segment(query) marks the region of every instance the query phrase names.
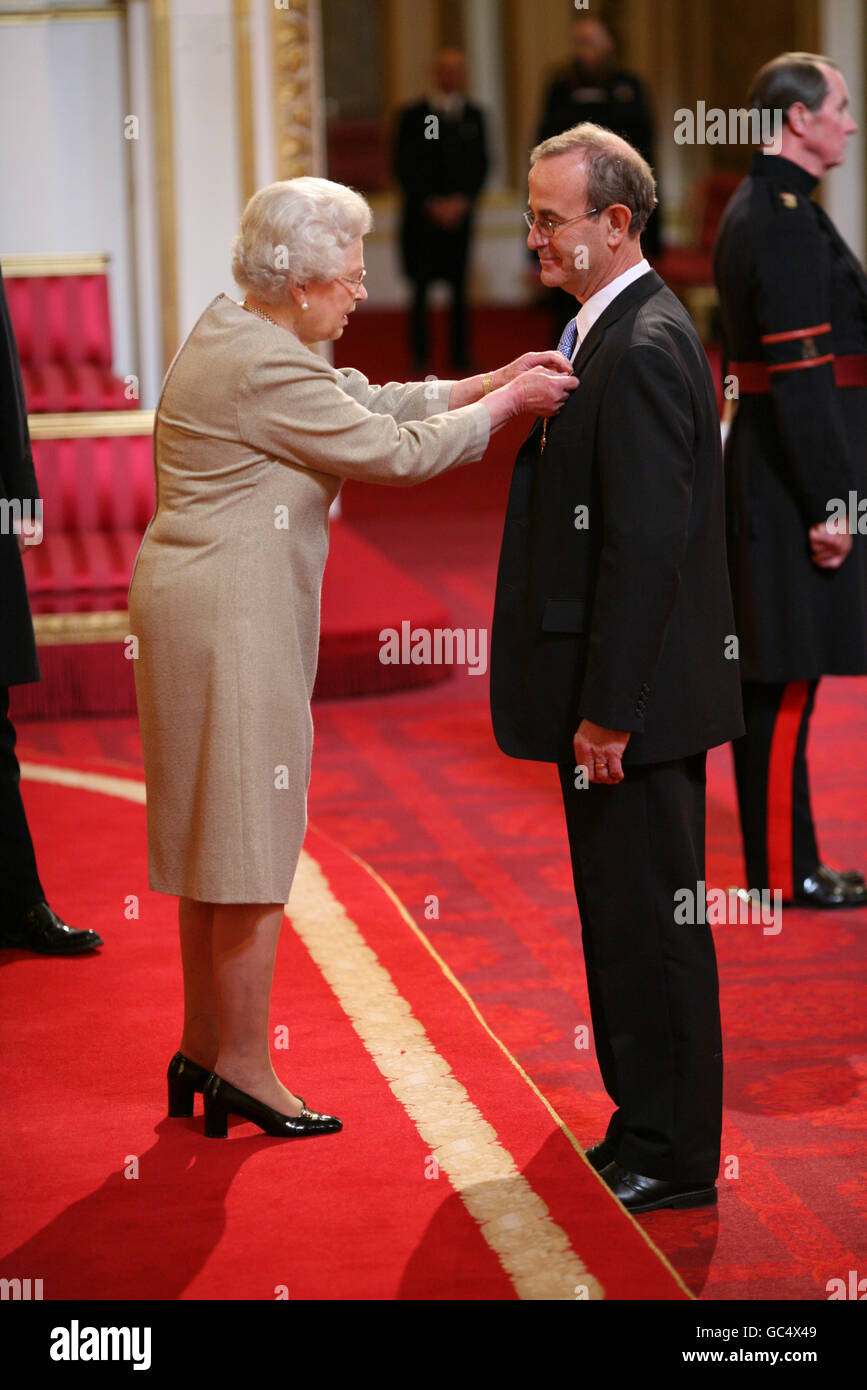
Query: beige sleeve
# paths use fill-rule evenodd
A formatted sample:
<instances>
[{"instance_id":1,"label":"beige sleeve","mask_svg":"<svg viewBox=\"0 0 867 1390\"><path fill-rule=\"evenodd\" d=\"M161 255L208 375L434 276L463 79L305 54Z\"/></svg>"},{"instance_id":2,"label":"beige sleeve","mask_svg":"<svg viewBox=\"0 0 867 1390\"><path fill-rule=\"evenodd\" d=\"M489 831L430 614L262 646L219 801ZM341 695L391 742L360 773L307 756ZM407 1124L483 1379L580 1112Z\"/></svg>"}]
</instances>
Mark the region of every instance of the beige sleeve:
<instances>
[{"instance_id":1,"label":"beige sleeve","mask_svg":"<svg viewBox=\"0 0 867 1390\"><path fill-rule=\"evenodd\" d=\"M272 458L342 477L395 485L414 485L457 465L481 459L490 438L490 417L485 406L478 402L445 414L443 405L429 418L400 424L392 415L371 410L342 388L335 370L311 353L309 361L290 359L275 350L254 361L239 380L236 408L239 436L248 446ZM424 402L423 384L409 384L419 409L418 392ZM391 386L382 388L377 398L392 390Z\"/></svg>"},{"instance_id":2,"label":"beige sleeve","mask_svg":"<svg viewBox=\"0 0 867 1390\"><path fill-rule=\"evenodd\" d=\"M372 385L362 373L352 368L337 369L337 374L343 389L373 413L387 413L400 423L426 419L431 416L448 410L450 396L454 381L435 378L419 382L390 382L380 386Z\"/></svg>"}]
</instances>

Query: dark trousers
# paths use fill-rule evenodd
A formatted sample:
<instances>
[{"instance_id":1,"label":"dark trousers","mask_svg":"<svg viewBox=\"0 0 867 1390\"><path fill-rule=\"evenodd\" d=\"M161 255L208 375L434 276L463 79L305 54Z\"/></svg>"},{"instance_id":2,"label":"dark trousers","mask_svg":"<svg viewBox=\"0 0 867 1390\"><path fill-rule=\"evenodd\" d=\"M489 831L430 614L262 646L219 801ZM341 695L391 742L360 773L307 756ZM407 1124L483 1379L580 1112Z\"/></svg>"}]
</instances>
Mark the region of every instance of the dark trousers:
<instances>
[{"instance_id":1,"label":"dark trousers","mask_svg":"<svg viewBox=\"0 0 867 1390\"><path fill-rule=\"evenodd\" d=\"M624 781L615 786L596 785L575 789L573 761L559 765L580 920L596 1053L605 1088L616 1108L606 1133L622 1166L647 1177L677 1181L713 1182L719 1167L722 1108L722 1051L716 955L709 925L676 923L677 890L689 889L697 898L705 875L705 753L672 762L627 768Z\"/></svg>"},{"instance_id":2,"label":"dark trousers","mask_svg":"<svg viewBox=\"0 0 867 1390\"><path fill-rule=\"evenodd\" d=\"M434 276L421 272L413 282L413 295L410 312L410 338L414 363L427 365L429 361L429 340L427 310L427 299L430 286L439 278L449 285L451 295L450 326L451 364L462 368L468 365L468 320L466 298L466 266L462 265L448 276Z\"/></svg>"},{"instance_id":3,"label":"dark trousers","mask_svg":"<svg viewBox=\"0 0 867 1390\"><path fill-rule=\"evenodd\" d=\"M46 897L39 879L33 845L20 792L20 769L15 752L16 736L14 727L9 717L9 687L0 686L0 928L11 926L20 914Z\"/></svg>"},{"instance_id":4,"label":"dark trousers","mask_svg":"<svg viewBox=\"0 0 867 1390\"><path fill-rule=\"evenodd\" d=\"M781 890L784 902L793 899L793 886L814 873L820 862L810 801L806 756L809 723L819 682L815 680L772 684L744 681L743 694L746 734L732 744L748 888Z\"/></svg>"}]
</instances>

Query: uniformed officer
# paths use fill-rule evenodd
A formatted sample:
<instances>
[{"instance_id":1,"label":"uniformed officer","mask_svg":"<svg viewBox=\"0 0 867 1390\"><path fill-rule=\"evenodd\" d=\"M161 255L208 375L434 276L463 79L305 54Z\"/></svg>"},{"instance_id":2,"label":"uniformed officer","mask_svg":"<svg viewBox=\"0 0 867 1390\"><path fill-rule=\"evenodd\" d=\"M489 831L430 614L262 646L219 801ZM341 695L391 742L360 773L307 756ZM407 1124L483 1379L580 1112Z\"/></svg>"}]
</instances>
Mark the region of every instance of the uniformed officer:
<instances>
[{"instance_id":1,"label":"uniformed officer","mask_svg":"<svg viewBox=\"0 0 867 1390\"><path fill-rule=\"evenodd\" d=\"M549 84L544 96L537 136L537 145L583 122L588 122L611 130L629 142L653 168L654 124L648 95L640 77L618 65L614 37L600 20L586 14L574 19L571 33L573 53L571 61ZM548 293L557 337L575 312L574 299L555 288ZM643 252L651 262L660 252L660 212L657 204L642 235Z\"/></svg>"},{"instance_id":2,"label":"uniformed officer","mask_svg":"<svg viewBox=\"0 0 867 1390\"><path fill-rule=\"evenodd\" d=\"M748 104L763 113L783 115L778 153L756 152L751 173L737 189L722 219L713 260L723 323L725 376L738 398L726 452L729 552L747 732L733 747L749 889L782 889L783 901L834 907L867 905L864 878L857 872L836 873L821 863L811 811L806 760L808 728L820 676L867 674L867 540L839 518L853 498L867 497L867 276L823 209L810 198L822 174L843 162L847 140L857 129L849 111L846 83L836 64L822 56L788 52L766 64L753 79Z\"/></svg>"},{"instance_id":3,"label":"uniformed officer","mask_svg":"<svg viewBox=\"0 0 867 1390\"><path fill-rule=\"evenodd\" d=\"M0 274L0 597L0 831L0 947L28 949L42 954L69 955L90 951L103 944L96 931L71 928L46 903L20 791L20 770L15 751L16 733L9 715L9 686L40 680L40 675L22 562L28 530L33 538L38 530L33 505L39 497L31 450L19 361L2 280Z\"/></svg>"}]
</instances>

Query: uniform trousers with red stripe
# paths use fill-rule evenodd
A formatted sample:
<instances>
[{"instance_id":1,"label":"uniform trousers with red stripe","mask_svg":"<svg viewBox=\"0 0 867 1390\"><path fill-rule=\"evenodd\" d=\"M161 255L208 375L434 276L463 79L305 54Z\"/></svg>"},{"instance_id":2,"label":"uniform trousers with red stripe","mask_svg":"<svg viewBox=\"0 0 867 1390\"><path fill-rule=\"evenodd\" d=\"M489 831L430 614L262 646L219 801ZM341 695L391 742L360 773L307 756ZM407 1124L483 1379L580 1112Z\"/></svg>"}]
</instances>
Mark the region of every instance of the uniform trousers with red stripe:
<instances>
[{"instance_id":1,"label":"uniform trousers with red stripe","mask_svg":"<svg viewBox=\"0 0 867 1390\"><path fill-rule=\"evenodd\" d=\"M810 802L806 754L809 722L814 706L819 679L779 683L743 682L743 698L746 734L732 743L748 888L781 890L784 902L792 900L795 887L817 871L820 861Z\"/></svg>"}]
</instances>

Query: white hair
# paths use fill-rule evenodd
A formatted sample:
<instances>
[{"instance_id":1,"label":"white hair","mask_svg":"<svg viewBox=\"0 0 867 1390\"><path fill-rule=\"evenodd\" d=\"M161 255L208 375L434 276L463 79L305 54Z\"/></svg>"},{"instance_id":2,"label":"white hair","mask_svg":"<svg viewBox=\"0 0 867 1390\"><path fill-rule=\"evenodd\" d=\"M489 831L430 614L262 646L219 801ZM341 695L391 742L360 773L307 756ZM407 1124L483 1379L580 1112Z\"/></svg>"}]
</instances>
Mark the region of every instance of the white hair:
<instances>
[{"instance_id":1,"label":"white hair","mask_svg":"<svg viewBox=\"0 0 867 1390\"><path fill-rule=\"evenodd\" d=\"M345 248L372 228L372 213L365 199L352 188L323 178L307 176L269 184L255 193L244 208L239 235L233 239L232 275L239 286L267 303L278 304L287 298L289 282L330 281L343 270Z\"/></svg>"}]
</instances>

